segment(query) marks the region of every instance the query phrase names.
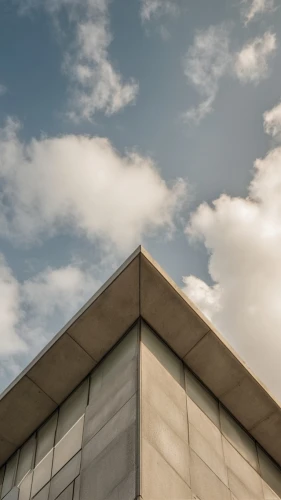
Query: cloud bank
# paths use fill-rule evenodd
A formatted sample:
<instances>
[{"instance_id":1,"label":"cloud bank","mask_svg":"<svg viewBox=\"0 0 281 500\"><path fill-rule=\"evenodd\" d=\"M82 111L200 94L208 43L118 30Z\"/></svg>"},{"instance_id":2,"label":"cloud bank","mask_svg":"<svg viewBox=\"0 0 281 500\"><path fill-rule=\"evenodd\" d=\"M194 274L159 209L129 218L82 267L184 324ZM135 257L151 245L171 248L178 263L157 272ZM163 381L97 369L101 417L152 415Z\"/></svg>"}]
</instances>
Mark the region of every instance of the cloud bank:
<instances>
[{"instance_id":1,"label":"cloud bank","mask_svg":"<svg viewBox=\"0 0 281 500\"><path fill-rule=\"evenodd\" d=\"M186 233L190 239L203 243L209 254L209 273L214 285L208 284L194 276L184 276L185 292L214 323L251 367L281 401L280 379L281 337L281 310L280 306L281 286L281 147L277 146L268 153L265 158L256 160L254 176L250 185L247 198L238 198L222 195L210 205L204 203L192 214ZM265 130L274 134L281 126L281 120L278 112L272 110L264 115Z\"/></svg>"}]
</instances>

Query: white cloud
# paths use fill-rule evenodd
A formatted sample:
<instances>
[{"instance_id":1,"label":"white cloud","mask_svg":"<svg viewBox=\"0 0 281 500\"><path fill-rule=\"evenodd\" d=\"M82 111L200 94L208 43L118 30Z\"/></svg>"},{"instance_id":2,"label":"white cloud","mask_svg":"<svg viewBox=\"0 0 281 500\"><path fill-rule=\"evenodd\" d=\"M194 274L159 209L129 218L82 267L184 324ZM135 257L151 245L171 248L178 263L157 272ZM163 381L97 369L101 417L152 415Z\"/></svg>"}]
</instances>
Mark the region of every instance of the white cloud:
<instances>
[{"instance_id":1,"label":"white cloud","mask_svg":"<svg viewBox=\"0 0 281 500\"><path fill-rule=\"evenodd\" d=\"M244 0L242 3L242 15L246 24L247 24L251 21L259 14L263 14L267 12L271 12L274 10L275 0Z\"/></svg>"},{"instance_id":2,"label":"white cloud","mask_svg":"<svg viewBox=\"0 0 281 500\"><path fill-rule=\"evenodd\" d=\"M198 32L195 36L193 43L188 51L184 61L184 73L190 84L192 84L203 97L203 101L198 108L194 108L188 111L185 115L187 119L191 118L198 122L210 112L218 90L219 81L226 72L231 61L231 56L229 50L229 34L228 29L223 25L218 26L210 26L207 30Z\"/></svg>"},{"instance_id":3,"label":"white cloud","mask_svg":"<svg viewBox=\"0 0 281 500\"><path fill-rule=\"evenodd\" d=\"M0 96L4 95L7 91L7 89L4 85L0 83Z\"/></svg>"},{"instance_id":4,"label":"white cloud","mask_svg":"<svg viewBox=\"0 0 281 500\"><path fill-rule=\"evenodd\" d=\"M241 82L245 83L249 82L258 83L263 79L267 78L269 73L268 61L275 51L277 46L276 35L269 32L266 32L262 37L252 40L242 48L242 50L236 55L234 67L235 74Z\"/></svg>"},{"instance_id":5,"label":"white cloud","mask_svg":"<svg viewBox=\"0 0 281 500\"><path fill-rule=\"evenodd\" d=\"M264 124L265 132L275 138L281 138L281 102L269 111L265 112L263 116L264 118Z\"/></svg>"},{"instance_id":6,"label":"white cloud","mask_svg":"<svg viewBox=\"0 0 281 500\"><path fill-rule=\"evenodd\" d=\"M113 38L111 34L108 8L109 0L24 0L19 3L21 12L25 13L34 8L44 7L51 16L53 21L59 32L63 33L63 28L60 19L62 12L68 20L68 28L71 35L71 43L65 43L63 68L71 83L68 116L75 121L84 120L92 120L96 112L103 112L107 115L112 115L130 104L134 104L138 93L138 83L131 77L125 82L120 72L114 68L109 55L109 47ZM62 38L67 39L64 32Z\"/></svg>"},{"instance_id":7,"label":"white cloud","mask_svg":"<svg viewBox=\"0 0 281 500\"><path fill-rule=\"evenodd\" d=\"M193 276L184 277L185 291L198 306L209 317L256 373L281 400L280 383L281 331L281 310L280 306L281 286L281 261L280 257L281 239L281 148L277 147L269 152L265 158L256 160L254 177L249 187L249 194L247 198L235 198L225 195L220 196L212 205L202 204L191 217L187 232L191 239L203 242L209 254L209 272L214 284L210 285Z\"/></svg>"},{"instance_id":8,"label":"white cloud","mask_svg":"<svg viewBox=\"0 0 281 500\"><path fill-rule=\"evenodd\" d=\"M1 322L0 345L0 392L43 347L51 338L73 315L96 290L100 283L95 279L92 269L72 264L67 266L55 269L49 267L31 278L21 283L16 279L2 255L0 255L0 306Z\"/></svg>"},{"instance_id":9,"label":"white cloud","mask_svg":"<svg viewBox=\"0 0 281 500\"><path fill-rule=\"evenodd\" d=\"M141 0L141 7L140 11L142 22L150 21L155 18L159 18L163 15L176 15L178 12L178 6L176 0Z\"/></svg>"},{"instance_id":10,"label":"white cloud","mask_svg":"<svg viewBox=\"0 0 281 500\"><path fill-rule=\"evenodd\" d=\"M0 180L2 188L0 194L0 234L16 242L31 243L42 237L53 235L58 231L82 235L92 241L98 240L105 245L113 247L117 252L126 253L139 243L145 234L149 234L161 229L172 230L174 218L186 195L186 183L180 179L169 188L161 177L151 159L141 156L134 152L120 156L106 138L79 136L72 135L50 138L34 139L29 143L21 142L18 136L18 124L10 118L5 126L0 132Z\"/></svg>"},{"instance_id":11,"label":"white cloud","mask_svg":"<svg viewBox=\"0 0 281 500\"><path fill-rule=\"evenodd\" d=\"M212 111L214 102L219 89L219 85L222 78L226 76L237 78L243 83L251 82L256 84L269 76L269 60L275 52L277 46L276 35L267 31L262 37L251 40L243 46L241 50L236 53L230 50L230 28L223 24L218 26L210 26L206 31L200 31L195 35L193 43L190 47L184 60L184 73L188 82L196 89L203 99L198 106L188 110L183 114L183 118L187 121L191 120L198 123Z\"/></svg>"}]
</instances>

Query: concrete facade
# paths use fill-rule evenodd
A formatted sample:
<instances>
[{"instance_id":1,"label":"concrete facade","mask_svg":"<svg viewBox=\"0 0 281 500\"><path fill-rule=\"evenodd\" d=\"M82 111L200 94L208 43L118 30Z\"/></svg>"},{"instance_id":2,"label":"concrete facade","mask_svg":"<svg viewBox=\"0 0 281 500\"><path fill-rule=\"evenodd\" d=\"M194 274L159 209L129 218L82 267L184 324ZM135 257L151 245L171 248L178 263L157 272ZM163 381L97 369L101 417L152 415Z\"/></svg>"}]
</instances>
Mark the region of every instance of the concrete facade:
<instances>
[{"instance_id":1,"label":"concrete facade","mask_svg":"<svg viewBox=\"0 0 281 500\"><path fill-rule=\"evenodd\" d=\"M9 459L0 470L0 500L187 500L276 500L281 498L281 469L210 391L192 373L186 365L143 320L139 319L107 355L31 436Z\"/></svg>"}]
</instances>

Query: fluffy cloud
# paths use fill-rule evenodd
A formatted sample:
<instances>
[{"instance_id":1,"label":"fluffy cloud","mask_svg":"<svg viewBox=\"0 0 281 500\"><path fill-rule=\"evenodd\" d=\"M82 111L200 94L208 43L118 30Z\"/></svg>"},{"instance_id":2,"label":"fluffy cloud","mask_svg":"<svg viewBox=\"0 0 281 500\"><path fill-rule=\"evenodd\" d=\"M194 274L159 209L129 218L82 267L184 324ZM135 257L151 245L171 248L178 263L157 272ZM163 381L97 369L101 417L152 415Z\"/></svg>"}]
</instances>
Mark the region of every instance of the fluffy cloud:
<instances>
[{"instance_id":1,"label":"fluffy cloud","mask_svg":"<svg viewBox=\"0 0 281 500\"><path fill-rule=\"evenodd\" d=\"M176 15L178 11L178 7L176 1L177 0L141 0L141 11L140 9L141 18L143 22L152 20L153 18L157 18L167 14L170 15Z\"/></svg>"},{"instance_id":2,"label":"fluffy cloud","mask_svg":"<svg viewBox=\"0 0 281 500\"><path fill-rule=\"evenodd\" d=\"M218 26L211 26L205 31L199 31L195 36L193 43L188 51L184 61L184 73L190 84L192 84L203 97L203 101L198 108L193 108L185 114L186 119L193 119L198 122L210 112L218 90L219 81L227 71L231 60L229 49L229 34L228 29L223 25Z\"/></svg>"},{"instance_id":3,"label":"fluffy cloud","mask_svg":"<svg viewBox=\"0 0 281 500\"><path fill-rule=\"evenodd\" d=\"M109 0L24 0L19 3L21 12L25 13L33 8L43 7L50 15L58 31L64 31L60 23L61 13L68 21L68 28L71 35L71 43L67 43L64 54L63 70L69 78L71 83L68 116L75 121L84 120L92 120L96 112L100 111L108 115L112 115L128 105L134 103L138 92L138 84L132 77L125 81L119 71L115 69L110 59L108 50L112 40L108 10ZM68 39L64 32L63 38Z\"/></svg>"},{"instance_id":4,"label":"fluffy cloud","mask_svg":"<svg viewBox=\"0 0 281 500\"><path fill-rule=\"evenodd\" d=\"M248 43L236 56L234 68L236 75L241 82L245 83L249 82L258 83L263 79L267 77L269 73L268 61L275 51L277 46L276 39L276 35L269 32L266 32L262 37L256 38Z\"/></svg>"},{"instance_id":5,"label":"fluffy cloud","mask_svg":"<svg viewBox=\"0 0 281 500\"><path fill-rule=\"evenodd\" d=\"M279 298L281 294L281 261L280 257L281 233L281 147L277 147L268 153L265 158L256 160L254 177L249 187L248 198L235 198L223 195L210 206L204 203L192 215L186 232L191 239L203 242L209 254L209 273L214 285L209 285L193 276L184 277L185 291L198 306L214 323L258 375L281 400L280 383L281 331L281 311Z\"/></svg>"},{"instance_id":6,"label":"fluffy cloud","mask_svg":"<svg viewBox=\"0 0 281 500\"><path fill-rule=\"evenodd\" d=\"M266 12L270 12L274 10L275 0L244 0L242 4L242 15L246 24L247 24L251 21L259 14L263 14Z\"/></svg>"},{"instance_id":7,"label":"fluffy cloud","mask_svg":"<svg viewBox=\"0 0 281 500\"><path fill-rule=\"evenodd\" d=\"M70 265L56 269L48 268L31 278L21 283L17 281L3 256L0 254L0 304L1 322L0 345L0 357L1 361L0 372L1 376L0 391L23 367L46 343L53 335L83 304L98 288L99 283L94 277L91 269L85 269L76 265Z\"/></svg>"},{"instance_id":8,"label":"fluffy cloud","mask_svg":"<svg viewBox=\"0 0 281 500\"><path fill-rule=\"evenodd\" d=\"M264 113L264 126L266 133L271 135L275 138L281 138L281 101L279 104L275 106L272 110L269 111Z\"/></svg>"},{"instance_id":9,"label":"fluffy cloud","mask_svg":"<svg viewBox=\"0 0 281 500\"><path fill-rule=\"evenodd\" d=\"M127 252L140 243L144 234L150 234L162 228L169 231L173 229L173 220L186 195L186 183L180 179L169 188L161 177L151 159L143 157L134 152L121 156L105 138L68 135L60 137L35 139L28 143L21 142L18 136L19 124L10 118L0 133L0 179L2 188L0 194L0 234L15 242L32 243L41 237L53 235L57 231L74 233L85 237L92 241L98 240L107 246L113 246L118 253Z\"/></svg>"},{"instance_id":10,"label":"fluffy cloud","mask_svg":"<svg viewBox=\"0 0 281 500\"><path fill-rule=\"evenodd\" d=\"M236 53L230 50L230 30L225 24L217 26L210 26L206 31L200 31L195 35L193 43L190 47L184 60L183 69L188 82L196 89L203 99L197 107L189 109L184 115L185 120L192 120L198 123L207 115L212 111L214 102L219 89L219 85L222 78L226 76L237 78L243 83L250 82L257 84L263 79L267 78L269 74L269 60L275 52L277 43L275 34L267 32L261 37L251 40L243 46L241 50Z\"/></svg>"}]
</instances>

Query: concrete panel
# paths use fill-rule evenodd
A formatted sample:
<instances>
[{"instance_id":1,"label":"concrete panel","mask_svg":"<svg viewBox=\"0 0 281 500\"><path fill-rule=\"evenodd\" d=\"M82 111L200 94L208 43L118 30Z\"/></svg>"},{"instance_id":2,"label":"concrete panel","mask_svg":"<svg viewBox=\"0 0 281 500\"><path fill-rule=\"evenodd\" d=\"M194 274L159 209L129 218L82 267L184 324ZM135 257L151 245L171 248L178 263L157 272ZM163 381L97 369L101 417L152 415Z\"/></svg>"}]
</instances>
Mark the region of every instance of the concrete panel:
<instances>
[{"instance_id":1,"label":"concrete panel","mask_svg":"<svg viewBox=\"0 0 281 500\"><path fill-rule=\"evenodd\" d=\"M280 468L276 466L269 456L258 446L258 453L261 475L264 480L277 495L281 498L281 472Z\"/></svg>"},{"instance_id":2,"label":"concrete panel","mask_svg":"<svg viewBox=\"0 0 281 500\"><path fill-rule=\"evenodd\" d=\"M84 415L88 400L89 382L87 378L67 399L60 407L59 410L58 423L55 442L57 444L67 433L80 418Z\"/></svg>"},{"instance_id":3,"label":"concrete panel","mask_svg":"<svg viewBox=\"0 0 281 500\"><path fill-rule=\"evenodd\" d=\"M58 413L57 410L39 430L37 436L37 447L36 452L35 465L39 464L41 461L52 449L54 445L55 435L57 424Z\"/></svg>"},{"instance_id":4,"label":"concrete panel","mask_svg":"<svg viewBox=\"0 0 281 500\"><path fill-rule=\"evenodd\" d=\"M16 472L18 463L19 451L19 449L9 460L6 465L4 479L2 487L1 495L1 499L2 498L11 490L15 483Z\"/></svg>"},{"instance_id":5,"label":"concrete panel","mask_svg":"<svg viewBox=\"0 0 281 500\"><path fill-rule=\"evenodd\" d=\"M56 475L52 477L50 485L49 500L55 500L69 485L69 484L73 482L80 473L81 457L81 452L80 452L72 458Z\"/></svg>"},{"instance_id":6,"label":"concrete panel","mask_svg":"<svg viewBox=\"0 0 281 500\"><path fill-rule=\"evenodd\" d=\"M117 487L113 489L113 490L106 499L107 500L135 500L136 498L136 472L134 469Z\"/></svg>"},{"instance_id":7,"label":"concrete panel","mask_svg":"<svg viewBox=\"0 0 281 500\"><path fill-rule=\"evenodd\" d=\"M57 444L54 449L54 457L52 471L52 477L81 449L82 445L82 439L84 424L84 416L82 416Z\"/></svg>"},{"instance_id":8,"label":"concrete panel","mask_svg":"<svg viewBox=\"0 0 281 500\"><path fill-rule=\"evenodd\" d=\"M141 255L141 275L140 292L141 316L147 321L156 332L161 332L161 336L173 349L180 357L184 357L209 329L209 328L197 314L191 305L189 305L188 300L176 286L172 284L148 261L144 255Z\"/></svg>"},{"instance_id":9,"label":"concrete panel","mask_svg":"<svg viewBox=\"0 0 281 500\"><path fill-rule=\"evenodd\" d=\"M137 361L136 358L131 360L128 364L123 367L115 377L111 379L107 379L106 383L102 384L98 395L93 399L92 397L89 405L86 410L85 419L85 424L83 442L84 444L96 434L124 405L136 392L137 388Z\"/></svg>"},{"instance_id":10,"label":"concrete panel","mask_svg":"<svg viewBox=\"0 0 281 500\"><path fill-rule=\"evenodd\" d=\"M74 484L74 489L73 496L73 500L80 500L80 475L75 479Z\"/></svg>"},{"instance_id":11,"label":"concrete panel","mask_svg":"<svg viewBox=\"0 0 281 500\"><path fill-rule=\"evenodd\" d=\"M1 401L0 410L0 424L1 434L10 442L20 446L28 436L32 434L37 427L45 420L56 407L56 403L50 399L47 395L26 376L23 376L4 397Z\"/></svg>"},{"instance_id":12,"label":"concrete panel","mask_svg":"<svg viewBox=\"0 0 281 500\"><path fill-rule=\"evenodd\" d=\"M142 411L141 420L142 438L144 439L159 452L164 459L181 477L186 483L190 485L189 462L189 451L187 443L178 436L174 432L154 409L154 408L147 403L144 398L142 401Z\"/></svg>"},{"instance_id":13,"label":"concrete panel","mask_svg":"<svg viewBox=\"0 0 281 500\"><path fill-rule=\"evenodd\" d=\"M122 433L136 422L136 404L137 406L136 396L133 396L101 429L84 447L82 451L82 461L81 468L83 469L87 468L90 463L115 439Z\"/></svg>"},{"instance_id":14,"label":"concrete panel","mask_svg":"<svg viewBox=\"0 0 281 500\"><path fill-rule=\"evenodd\" d=\"M139 316L139 256L137 256L118 276L97 298L91 305L75 322L68 330L68 333L94 360L99 361L103 357L131 326Z\"/></svg>"},{"instance_id":15,"label":"concrete panel","mask_svg":"<svg viewBox=\"0 0 281 500\"><path fill-rule=\"evenodd\" d=\"M31 497L33 497L49 482L51 478L51 474L53 458L53 448L38 464L34 469L32 485Z\"/></svg>"},{"instance_id":16,"label":"concrete panel","mask_svg":"<svg viewBox=\"0 0 281 500\"><path fill-rule=\"evenodd\" d=\"M194 402L209 418L219 429L220 427L219 412L219 408L218 401L196 378L186 367L185 372L185 389L187 394Z\"/></svg>"},{"instance_id":17,"label":"concrete panel","mask_svg":"<svg viewBox=\"0 0 281 500\"><path fill-rule=\"evenodd\" d=\"M234 494L235 499L240 500L264 500L263 493L262 489L257 492L252 491L249 486L249 484L245 484L240 478L235 475L233 471L229 469L228 471L229 485L230 489Z\"/></svg>"},{"instance_id":18,"label":"concrete panel","mask_svg":"<svg viewBox=\"0 0 281 500\"><path fill-rule=\"evenodd\" d=\"M20 451L19 461L17 469L16 480L16 485L20 485L19 484L24 477L34 466L35 453L36 441L35 435L33 435L23 446Z\"/></svg>"},{"instance_id":19,"label":"concrete panel","mask_svg":"<svg viewBox=\"0 0 281 500\"><path fill-rule=\"evenodd\" d=\"M265 500L280 500L280 497L274 492L273 491L264 481L262 481L264 497Z\"/></svg>"},{"instance_id":20,"label":"concrete panel","mask_svg":"<svg viewBox=\"0 0 281 500\"><path fill-rule=\"evenodd\" d=\"M242 428L223 407L220 407L221 421L221 425L222 433L226 438L232 445L249 463L252 467L258 471L258 462L257 451L255 442Z\"/></svg>"},{"instance_id":21,"label":"concrete panel","mask_svg":"<svg viewBox=\"0 0 281 500\"><path fill-rule=\"evenodd\" d=\"M43 487L33 499L34 500L48 500L50 487L50 482Z\"/></svg>"},{"instance_id":22,"label":"concrete panel","mask_svg":"<svg viewBox=\"0 0 281 500\"><path fill-rule=\"evenodd\" d=\"M142 395L152 407L160 413L163 419L176 433L179 436L186 441L188 441L187 424L186 398L184 388L181 386L183 369L182 364L174 354L169 350L167 357L171 357L169 370L168 363L162 364L156 356L149 350L147 346L141 343L141 385ZM155 338L157 342L161 343L156 337Z\"/></svg>"},{"instance_id":23,"label":"concrete panel","mask_svg":"<svg viewBox=\"0 0 281 500\"><path fill-rule=\"evenodd\" d=\"M141 497L145 500L187 500L193 498L189 487L186 483L164 459L159 452L144 439L142 439L142 452L141 489Z\"/></svg>"},{"instance_id":24,"label":"concrete panel","mask_svg":"<svg viewBox=\"0 0 281 500\"><path fill-rule=\"evenodd\" d=\"M192 370L214 394L215 396L219 397L234 387L244 378L246 371L231 352L214 333L210 331L183 359Z\"/></svg>"},{"instance_id":25,"label":"concrete panel","mask_svg":"<svg viewBox=\"0 0 281 500\"><path fill-rule=\"evenodd\" d=\"M5 466L3 466L0 470L0 499L1 497L1 492L4 479Z\"/></svg>"},{"instance_id":26,"label":"concrete panel","mask_svg":"<svg viewBox=\"0 0 281 500\"><path fill-rule=\"evenodd\" d=\"M281 436L281 410L275 412L267 418L262 421L256 426L251 430L251 433L256 439L268 452L280 465L281 463L281 447L279 439L276 437Z\"/></svg>"},{"instance_id":27,"label":"concrete panel","mask_svg":"<svg viewBox=\"0 0 281 500\"><path fill-rule=\"evenodd\" d=\"M54 401L59 404L65 399L68 395L85 377L91 370L95 366L96 362L66 333L55 342L50 348L37 362L31 369L28 376L32 380Z\"/></svg>"},{"instance_id":28,"label":"concrete panel","mask_svg":"<svg viewBox=\"0 0 281 500\"><path fill-rule=\"evenodd\" d=\"M192 490L197 496L201 500L231 500L230 491L226 486L192 450L191 451L191 486Z\"/></svg>"},{"instance_id":29,"label":"concrete panel","mask_svg":"<svg viewBox=\"0 0 281 500\"><path fill-rule=\"evenodd\" d=\"M173 352L149 327L143 320L141 323L141 342L153 356L157 359L159 363L163 368L180 386L184 387L184 380L183 363Z\"/></svg>"},{"instance_id":30,"label":"concrete panel","mask_svg":"<svg viewBox=\"0 0 281 500\"><path fill-rule=\"evenodd\" d=\"M231 490L238 500L242 499L241 495L242 495L241 491L244 491L244 487L253 497L258 499L263 498L261 478L253 468L246 461L232 446L223 436L223 446L225 457L226 464L229 470L229 486Z\"/></svg>"},{"instance_id":31,"label":"concrete panel","mask_svg":"<svg viewBox=\"0 0 281 500\"><path fill-rule=\"evenodd\" d=\"M190 425L189 430L190 446L192 449L205 463L218 477L227 487L228 483L227 471L221 451L217 452L216 448L212 447L208 441L201 435L193 425Z\"/></svg>"},{"instance_id":32,"label":"concrete panel","mask_svg":"<svg viewBox=\"0 0 281 500\"><path fill-rule=\"evenodd\" d=\"M10 443L6 440L0 436L0 464L4 464L7 459L16 451L17 447L15 444ZM0 490L1 492L1 488Z\"/></svg>"},{"instance_id":33,"label":"concrete panel","mask_svg":"<svg viewBox=\"0 0 281 500\"><path fill-rule=\"evenodd\" d=\"M19 500L29 500L31 495L31 490L33 475L33 471L30 471L24 478L20 484L19 487Z\"/></svg>"},{"instance_id":34,"label":"concrete panel","mask_svg":"<svg viewBox=\"0 0 281 500\"><path fill-rule=\"evenodd\" d=\"M187 407L188 417L189 423L193 425L200 433L209 443L216 452L221 456L223 456L221 432L219 430L216 426L196 404L187 396Z\"/></svg>"},{"instance_id":35,"label":"concrete panel","mask_svg":"<svg viewBox=\"0 0 281 500\"><path fill-rule=\"evenodd\" d=\"M246 376L240 383L222 396L221 400L223 403L229 410L243 425L248 430L249 430L262 420L267 417L275 411L276 407L270 396L265 391L252 377ZM239 404L237 403L238 399L239 397Z\"/></svg>"},{"instance_id":36,"label":"concrete panel","mask_svg":"<svg viewBox=\"0 0 281 500\"><path fill-rule=\"evenodd\" d=\"M19 491L18 487L14 486L5 497L5 500L18 500L19 496Z\"/></svg>"},{"instance_id":37,"label":"concrete panel","mask_svg":"<svg viewBox=\"0 0 281 500\"><path fill-rule=\"evenodd\" d=\"M71 500L73 499L74 483L73 481L57 498L60 500Z\"/></svg>"},{"instance_id":38,"label":"concrete panel","mask_svg":"<svg viewBox=\"0 0 281 500\"><path fill-rule=\"evenodd\" d=\"M135 446L136 436L136 429L134 424L110 443L109 446L92 461L88 467L81 472L80 495L80 500L88 500L92 498L96 500L105 500L113 490L128 476L131 471L135 470L136 450Z\"/></svg>"}]
</instances>

